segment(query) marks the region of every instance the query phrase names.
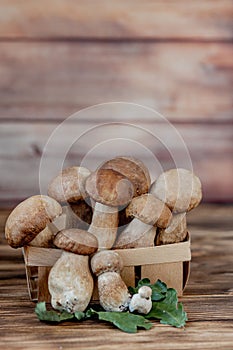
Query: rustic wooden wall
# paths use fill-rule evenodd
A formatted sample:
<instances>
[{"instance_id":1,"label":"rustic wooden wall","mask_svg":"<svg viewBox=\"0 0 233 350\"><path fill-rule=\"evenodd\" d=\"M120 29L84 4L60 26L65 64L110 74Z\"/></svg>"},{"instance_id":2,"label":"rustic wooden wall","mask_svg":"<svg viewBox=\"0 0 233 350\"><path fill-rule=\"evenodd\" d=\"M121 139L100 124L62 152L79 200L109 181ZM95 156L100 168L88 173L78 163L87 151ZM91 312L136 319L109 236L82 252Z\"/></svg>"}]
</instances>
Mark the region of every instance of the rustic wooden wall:
<instances>
[{"instance_id":1,"label":"rustic wooden wall","mask_svg":"<svg viewBox=\"0 0 233 350\"><path fill-rule=\"evenodd\" d=\"M56 126L69 115L85 107L100 103L112 101L127 101L145 105L155 109L164 115L178 130L186 143L192 158L194 170L202 179L205 201L224 201L228 202L233 200L233 169L232 154L233 148L232 87L233 47L232 43L233 31L232 19L233 11L232 0L168 0L164 1L140 0L97 1L85 0L74 1L70 0L31 1L27 0L0 0L0 184L0 206L12 206L27 196L37 193L39 189L38 180L40 158L47 139ZM73 122L50 155L52 168L62 152L63 144L77 125ZM67 164L78 164L87 149L81 147L68 154ZM166 169L171 165L169 156L161 152L159 159ZM82 122L87 125L92 122L87 113ZM168 136L168 147L177 148ZM158 149L152 145L152 152L159 153ZM48 169L47 182L53 172ZM110 150L105 156L111 156ZM140 119L140 114L134 117ZM153 129L153 124L148 127Z\"/></svg>"}]
</instances>

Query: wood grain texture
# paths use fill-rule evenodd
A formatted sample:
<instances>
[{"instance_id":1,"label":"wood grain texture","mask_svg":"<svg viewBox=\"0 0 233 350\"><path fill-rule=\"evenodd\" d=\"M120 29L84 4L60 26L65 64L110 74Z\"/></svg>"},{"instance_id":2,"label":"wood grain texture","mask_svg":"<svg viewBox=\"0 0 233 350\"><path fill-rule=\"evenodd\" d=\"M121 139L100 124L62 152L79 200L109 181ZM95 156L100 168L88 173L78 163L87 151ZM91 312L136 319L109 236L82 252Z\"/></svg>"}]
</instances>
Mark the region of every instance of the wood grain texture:
<instances>
[{"instance_id":1,"label":"wood grain texture","mask_svg":"<svg viewBox=\"0 0 233 350\"><path fill-rule=\"evenodd\" d=\"M66 322L62 324L53 326L39 322L34 313L34 303L29 301L26 283L23 261L20 249L15 250L7 246L3 236L2 230L8 211L0 212L1 241L0 248L1 263L0 268L0 344L2 348L23 350L28 349L77 349L77 343L79 349L116 350L120 348L126 348L132 350L144 348L149 349L172 349L191 350L196 349L200 350L221 349L231 350L233 341L232 327L233 323L232 256L233 242L232 220L233 206L202 205L189 214L188 221L192 235L192 251L191 274L184 296L180 298L188 314L189 320L185 329L177 329L163 325L153 320L154 326L150 331L140 330L135 336L121 332L105 322L98 323L94 320L78 323L72 323Z\"/></svg>"},{"instance_id":2,"label":"wood grain texture","mask_svg":"<svg viewBox=\"0 0 233 350\"><path fill-rule=\"evenodd\" d=\"M1 73L0 88L0 120L49 120L62 120L82 108L96 104L114 101L132 102L153 108L172 121L193 122L201 122L214 121L219 123L232 122L232 108L233 104L231 91L233 78L232 61L233 45L225 43L142 43L120 43L56 42L32 42L28 43L8 42L1 42L0 47ZM103 119L109 120L109 116L103 115ZM134 117L140 120L140 113Z\"/></svg>"},{"instance_id":3,"label":"wood grain texture","mask_svg":"<svg viewBox=\"0 0 233 350\"><path fill-rule=\"evenodd\" d=\"M188 261L191 259L190 246L190 240L185 242L177 243L167 245L163 245L155 247L140 248L134 249L115 249L114 251L118 253L121 257L123 261L124 266L135 266L147 264L152 264L153 265L159 263L168 263L182 261ZM48 266L53 266L60 257L62 250L60 249L43 248L33 247L28 246L24 248L23 247L25 260L26 265L31 266L39 266L43 267Z\"/></svg>"},{"instance_id":4,"label":"wood grain texture","mask_svg":"<svg viewBox=\"0 0 233 350\"><path fill-rule=\"evenodd\" d=\"M121 0L116 2L105 0L98 2L91 0L82 0L76 1L68 0L43 0L39 2L23 0L1 0L1 14L0 37L5 38L88 38L133 39L138 38L161 39L232 39L232 20L233 7L231 0L198 0L194 2L185 0L180 1L174 0L159 1Z\"/></svg>"},{"instance_id":5,"label":"wood grain texture","mask_svg":"<svg viewBox=\"0 0 233 350\"><path fill-rule=\"evenodd\" d=\"M165 169L180 167L187 168L186 153L184 145L176 143L176 133L165 124L142 123L152 134L137 126L136 120L135 127L110 125L99 129L90 129L90 125L84 122L68 123L62 128L60 133L53 137L54 142L44 150L45 145L56 126L52 123L2 123L0 130L0 159L1 177L0 196L2 205L12 206L26 197L40 192L39 177L42 185L41 189L45 192L50 181L60 170L62 166L84 165L93 171L105 160L117 155L127 154L137 157L145 162L151 172L152 182ZM188 148L194 171L200 177L203 187L203 194L204 200L211 201L218 200L231 201L233 197L232 175L233 171L232 154L233 147L232 126L226 125L205 125L193 124L192 127L184 124L174 125ZM40 167L43 151L47 162ZM88 130L79 140L78 135L84 130Z\"/></svg>"},{"instance_id":6,"label":"wood grain texture","mask_svg":"<svg viewBox=\"0 0 233 350\"><path fill-rule=\"evenodd\" d=\"M158 264L152 265L143 265L141 268L141 278L149 278L152 284L153 283L154 283L159 279L166 283L169 286L176 289L179 297L183 294L183 286L184 282L183 277L183 263L181 262L175 262L173 263Z\"/></svg>"}]
</instances>

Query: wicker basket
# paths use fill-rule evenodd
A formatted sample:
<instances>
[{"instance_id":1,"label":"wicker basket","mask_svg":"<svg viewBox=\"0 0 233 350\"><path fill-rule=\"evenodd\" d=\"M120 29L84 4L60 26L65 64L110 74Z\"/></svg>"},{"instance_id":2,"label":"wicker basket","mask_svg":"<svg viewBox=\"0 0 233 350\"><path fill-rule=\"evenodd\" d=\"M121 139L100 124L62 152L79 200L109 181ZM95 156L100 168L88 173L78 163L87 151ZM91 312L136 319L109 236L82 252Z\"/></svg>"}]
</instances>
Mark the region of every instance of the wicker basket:
<instances>
[{"instance_id":1,"label":"wicker basket","mask_svg":"<svg viewBox=\"0 0 233 350\"><path fill-rule=\"evenodd\" d=\"M138 279L147 277L154 283L158 278L165 282L168 286L176 289L180 297L188 280L189 275L191 255L190 244L190 237L188 233L186 241L179 243L158 246L146 248L128 249L114 250L120 254L123 260L124 266L122 273L122 278L128 286L135 286ZM63 251L59 249L45 248L40 248L27 246L23 248L23 252L25 263L28 288L30 298L34 301L50 301L50 295L48 289L48 275L51 268L60 256ZM95 282L95 286L92 301L98 302L98 294Z\"/></svg>"}]
</instances>

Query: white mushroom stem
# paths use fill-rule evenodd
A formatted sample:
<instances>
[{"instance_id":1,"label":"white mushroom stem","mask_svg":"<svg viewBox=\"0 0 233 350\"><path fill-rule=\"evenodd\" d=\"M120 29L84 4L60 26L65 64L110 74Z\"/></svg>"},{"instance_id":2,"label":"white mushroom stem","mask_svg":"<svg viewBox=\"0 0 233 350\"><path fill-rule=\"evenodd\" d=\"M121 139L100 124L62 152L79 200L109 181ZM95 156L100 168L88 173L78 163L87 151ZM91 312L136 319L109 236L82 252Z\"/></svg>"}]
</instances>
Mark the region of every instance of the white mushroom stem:
<instances>
[{"instance_id":1,"label":"white mushroom stem","mask_svg":"<svg viewBox=\"0 0 233 350\"><path fill-rule=\"evenodd\" d=\"M113 207L107 206L97 202L95 204L91 225L87 231L91 233L97 238L99 250L106 249L111 249L116 239L118 226L118 207Z\"/></svg>"},{"instance_id":2,"label":"white mushroom stem","mask_svg":"<svg viewBox=\"0 0 233 350\"><path fill-rule=\"evenodd\" d=\"M147 247L154 246L154 242L156 233L156 227L144 223L136 218L134 218L119 235L114 245L114 249L131 248Z\"/></svg>"},{"instance_id":3,"label":"white mushroom stem","mask_svg":"<svg viewBox=\"0 0 233 350\"><path fill-rule=\"evenodd\" d=\"M78 311L84 311L90 302L93 290L93 279L89 269L89 256L79 255L69 252L63 251L61 257L56 262L52 268L49 275L48 285L51 296L51 301L52 307L61 311L64 310L71 313Z\"/></svg>"}]
</instances>

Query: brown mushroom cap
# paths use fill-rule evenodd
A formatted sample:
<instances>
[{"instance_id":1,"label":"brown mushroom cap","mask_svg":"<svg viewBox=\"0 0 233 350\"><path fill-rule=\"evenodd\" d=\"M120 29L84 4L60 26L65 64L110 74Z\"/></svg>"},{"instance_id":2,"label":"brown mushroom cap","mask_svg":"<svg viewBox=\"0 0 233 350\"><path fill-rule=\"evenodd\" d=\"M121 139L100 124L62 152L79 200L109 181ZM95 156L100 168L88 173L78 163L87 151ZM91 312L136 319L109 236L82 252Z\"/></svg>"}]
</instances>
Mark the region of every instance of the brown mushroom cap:
<instances>
[{"instance_id":1,"label":"brown mushroom cap","mask_svg":"<svg viewBox=\"0 0 233 350\"><path fill-rule=\"evenodd\" d=\"M202 198L201 182L198 177L194 175L194 173L188 170L180 168L176 169L171 169L161 174L158 178L152 185L150 191L153 194L158 198L167 204L168 207L173 211L177 213L182 212L189 211L197 206L200 202Z\"/></svg>"},{"instance_id":2,"label":"brown mushroom cap","mask_svg":"<svg viewBox=\"0 0 233 350\"><path fill-rule=\"evenodd\" d=\"M111 250L102 250L104 251L100 251L93 256L91 260L91 268L93 273L97 276L98 276L103 273L108 272L115 272L119 273L122 271L123 267L123 263L122 259L118 253Z\"/></svg>"},{"instance_id":3,"label":"brown mushroom cap","mask_svg":"<svg viewBox=\"0 0 233 350\"><path fill-rule=\"evenodd\" d=\"M48 195L53 198L60 202L76 202L81 199L86 197L85 189L85 185L86 179L91 173L87 168L81 167L70 167L65 169L51 181L48 187Z\"/></svg>"},{"instance_id":4,"label":"brown mushroom cap","mask_svg":"<svg viewBox=\"0 0 233 350\"><path fill-rule=\"evenodd\" d=\"M66 251L81 255L90 255L96 252L98 248L98 242L95 236L88 232L80 229L66 229L59 231L55 238L53 243L57 247Z\"/></svg>"},{"instance_id":5,"label":"brown mushroom cap","mask_svg":"<svg viewBox=\"0 0 233 350\"><path fill-rule=\"evenodd\" d=\"M167 227L170 221L172 216L171 212L165 203L164 203L151 194L145 194L138 197L133 198L131 202L126 209L126 215L135 217L146 224L153 225L163 228Z\"/></svg>"},{"instance_id":6,"label":"brown mushroom cap","mask_svg":"<svg viewBox=\"0 0 233 350\"><path fill-rule=\"evenodd\" d=\"M62 213L62 208L60 204L55 200L47 196L41 195L37 195L29 198L20 203L11 213L8 218L6 223L5 230L5 235L9 245L15 248L21 247L28 244L31 241L43 230L44 230L47 224Z\"/></svg>"},{"instance_id":7,"label":"brown mushroom cap","mask_svg":"<svg viewBox=\"0 0 233 350\"><path fill-rule=\"evenodd\" d=\"M100 169L111 169L116 171L120 173L130 180L134 187L134 197L148 192L150 185L151 181L149 172L147 168L144 163L137 159L132 157L128 157L120 156L122 157L117 157L107 161L101 165Z\"/></svg>"},{"instance_id":8,"label":"brown mushroom cap","mask_svg":"<svg viewBox=\"0 0 233 350\"><path fill-rule=\"evenodd\" d=\"M96 201L105 205L111 206L116 207L114 206L119 206L127 204L131 199L133 195L133 186L129 180L125 176L114 170L110 169L100 169L93 173L89 176L86 181L86 191L90 197Z\"/></svg>"}]
</instances>

